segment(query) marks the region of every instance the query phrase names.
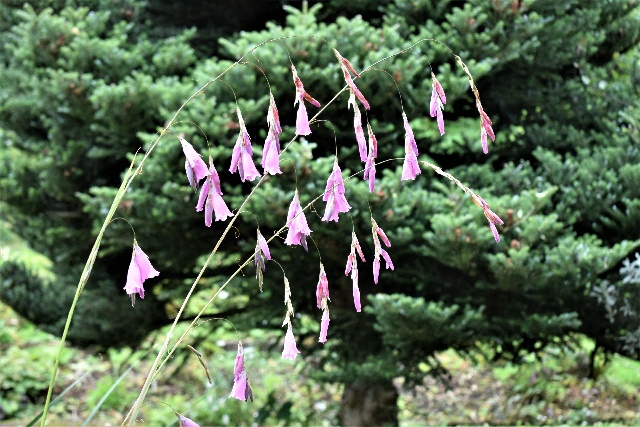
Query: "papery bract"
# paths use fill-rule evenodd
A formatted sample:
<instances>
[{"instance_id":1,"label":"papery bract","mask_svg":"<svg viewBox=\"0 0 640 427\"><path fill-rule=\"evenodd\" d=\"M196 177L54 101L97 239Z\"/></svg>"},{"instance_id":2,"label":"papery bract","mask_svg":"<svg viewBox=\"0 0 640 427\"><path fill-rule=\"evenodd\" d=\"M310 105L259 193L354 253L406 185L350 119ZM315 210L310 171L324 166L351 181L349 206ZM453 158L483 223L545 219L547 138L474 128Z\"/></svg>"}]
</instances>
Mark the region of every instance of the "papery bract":
<instances>
[{"instance_id":1,"label":"papery bract","mask_svg":"<svg viewBox=\"0 0 640 427\"><path fill-rule=\"evenodd\" d=\"M287 359L295 360L297 355L301 352L297 348L295 338L292 329L291 325L289 324L287 331L285 336L284 347L282 354L282 358Z\"/></svg>"},{"instance_id":2,"label":"papery bract","mask_svg":"<svg viewBox=\"0 0 640 427\"><path fill-rule=\"evenodd\" d=\"M207 167L206 164L190 143L187 142L184 138L180 137L179 139L181 143L183 151L186 157L185 164L186 173L190 184L194 189L194 191L198 189L199 181L208 175Z\"/></svg>"},{"instance_id":3,"label":"papery bract","mask_svg":"<svg viewBox=\"0 0 640 427\"><path fill-rule=\"evenodd\" d=\"M160 273L151 264L148 257L138 245L134 239L134 247L132 256L127 275L127 281L124 288L128 295L130 295L133 306L135 303L135 295L138 294L142 300L144 297L144 292L143 282L150 278L157 277Z\"/></svg>"}]
</instances>

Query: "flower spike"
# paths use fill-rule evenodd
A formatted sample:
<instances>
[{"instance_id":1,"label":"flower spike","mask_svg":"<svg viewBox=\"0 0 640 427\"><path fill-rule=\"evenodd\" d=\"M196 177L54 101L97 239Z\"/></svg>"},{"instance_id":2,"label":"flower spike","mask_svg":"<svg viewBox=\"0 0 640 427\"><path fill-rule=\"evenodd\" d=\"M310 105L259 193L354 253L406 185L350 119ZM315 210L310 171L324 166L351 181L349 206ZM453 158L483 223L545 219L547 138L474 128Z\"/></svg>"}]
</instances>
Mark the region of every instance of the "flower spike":
<instances>
[{"instance_id":1,"label":"flower spike","mask_svg":"<svg viewBox=\"0 0 640 427\"><path fill-rule=\"evenodd\" d=\"M127 281L124 288L127 293L131 298L133 307L135 304L135 295L138 294L143 300L145 291L144 292L143 282L150 278L157 277L160 273L151 264L148 257L138 245L136 240L134 238L133 252L127 276Z\"/></svg>"}]
</instances>

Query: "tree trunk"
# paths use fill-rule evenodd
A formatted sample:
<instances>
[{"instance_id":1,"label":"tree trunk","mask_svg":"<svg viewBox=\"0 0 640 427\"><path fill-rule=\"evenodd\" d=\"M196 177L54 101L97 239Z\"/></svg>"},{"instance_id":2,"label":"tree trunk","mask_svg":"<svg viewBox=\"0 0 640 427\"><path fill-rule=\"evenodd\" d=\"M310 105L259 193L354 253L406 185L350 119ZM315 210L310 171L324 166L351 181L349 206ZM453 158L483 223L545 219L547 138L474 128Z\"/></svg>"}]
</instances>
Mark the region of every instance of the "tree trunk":
<instances>
[{"instance_id":1,"label":"tree trunk","mask_svg":"<svg viewBox=\"0 0 640 427\"><path fill-rule=\"evenodd\" d=\"M377 382L374 383L364 380L345 385L342 397L341 406L339 414L341 425L346 426L368 426L366 427L398 426L398 412L397 405L398 393L391 381L385 383Z\"/></svg>"}]
</instances>

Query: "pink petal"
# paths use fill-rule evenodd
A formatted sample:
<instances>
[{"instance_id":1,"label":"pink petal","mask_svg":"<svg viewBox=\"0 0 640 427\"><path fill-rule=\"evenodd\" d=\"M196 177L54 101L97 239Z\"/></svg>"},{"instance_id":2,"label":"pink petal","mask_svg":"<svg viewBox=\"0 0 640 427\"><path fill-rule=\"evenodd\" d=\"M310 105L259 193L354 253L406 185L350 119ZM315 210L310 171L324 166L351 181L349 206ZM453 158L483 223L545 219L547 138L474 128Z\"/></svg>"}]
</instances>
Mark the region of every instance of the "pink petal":
<instances>
[{"instance_id":1,"label":"pink petal","mask_svg":"<svg viewBox=\"0 0 640 427\"><path fill-rule=\"evenodd\" d=\"M417 158L418 150L416 141L411 127L408 121L406 114L404 112L402 113L405 132L405 150L407 150L407 144L412 150Z\"/></svg>"},{"instance_id":2,"label":"pink petal","mask_svg":"<svg viewBox=\"0 0 640 427\"><path fill-rule=\"evenodd\" d=\"M495 240L496 242L500 242L500 237L498 233L498 231L494 223L490 221L489 225L492 232Z\"/></svg>"},{"instance_id":3,"label":"pink petal","mask_svg":"<svg viewBox=\"0 0 640 427\"><path fill-rule=\"evenodd\" d=\"M381 253L386 263L386 269L389 269L394 270L394 266L390 257L387 252L383 249L381 249Z\"/></svg>"},{"instance_id":4,"label":"pink petal","mask_svg":"<svg viewBox=\"0 0 640 427\"><path fill-rule=\"evenodd\" d=\"M180 426L181 427L200 427L199 425L192 420L181 415L178 415Z\"/></svg>"},{"instance_id":5,"label":"pink petal","mask_svg":"<svg viewBox=\"0 0 640 427\"><path fill-rule=\"evenodd\" d=\"M134 258L136 262L140 271L140 277L143 282L149 278L155 277L159 275L159 271L155 270L151 264L148 257L136 243L135 246L135 253Z\"/></svg>"},{"instance_id":6,"label":"pink petal","mask_svg":"<svg viewBox=\"0 0 640 427\"><path fill-rule=\"evenodd\" d=\"M375 257L373 263L373 269L374 283L377 284L379 275L380 263L379 257Z\"/></svg>"},{"instance_id":7,"label":"pink petal","mask_svg":"<svg viewBox=\"0 0 640 427\"><path fill-rule=\"evenodd\" d=\"M289 325L288 329L285 336L284 347L282 354L282 359L288 359L295 360L297 355L301 352L297 348L295 338L292 329L291 325Z\"/></svg>"},{"instance_id":8,"label":"pink petal","mask_svg":"<svg viewBox=\"0 0 640 427\"><path fill-rule=\"evenodd\" d=\"M409 179L414 180L417 175L421 173L417 159L415 153L411 150L407 150L404 161L403 166L401 180L407 180Z\"/></svg>"},{"instance_id":9,"label":"pink petal","mask_svg":"<svg viewBox=\"0 0 640 427\"><path fill-rule=\"evenodd\" d=\"M441 109L439 108L438 107L437 114L437 122L438 126L441 136L445 134L444 125L443 114Z\"/></svg>"},{"instance_id":10,"label":"pink petal","mask_svg":"<svg viewBox=\"0 0 640 427\"><path fill-rule=\"evenodd\" d=\"M211 192L212 202L213 208L215 215L215 221L224 221L229 217L233 217L233 213L229 209L224 201L220 195L214 192Z\"/></svg>"},{"instance_id":11,"label":"pink petal","mask_svg":"<svg viewBox=\"0 0 640 427\"><path fill-rule=\"evenodd\" d=\"M231 165L229 171L229 172L234 173L237 171L239 165L241 154L242 140L240 135L239 135L236 141L236 143L234 147L232 152Z\"/></svg>"},{"instance_id":12,"label":"pink petal","mask_svg":"<svg viewBox=\"0 0 640 427\"><path fill-rule=\"evenodd\" d=\"M233 387L231 393L229 397L237 399L242 401L246 401L247 380L245 371L242 371L239 375L239 377L235 379Z\"/></svg>"},{"instance_id":13,"label":"pink petal","mask_svg":"<svg viewBox=\"0 0 640 427\"><path fill-rule=\"evenodd\" d=\"M440 99L443 104L446 104L446 96L442 86L435 76L435 75L432 71L431 76L432 74L432 85L434 89L437 93Z\"/></svg>"},{"instance_id":14,"label":"pink petal","mask_svg":"<svg viewBox=\"0 0 640 427\"><path fill-rule=\"evenodd\" d=\"M321 343L325 343L327 340L327 335L329 323L330 321L328 308L323 311L323 315L321 321L321 327L319 341Z\"/></svg>"},{"instance_id":15,"label":"pink petal","mask_svg":"<svg viewBox=\"0 0 640 427\"><path fill-rule=\"evenodd\" d=\"M487 133L484 127L482 127L481 130L481 141L483 152L484 154L488 154L487 134Z\"/></svg>"},{"instance_id":16,"label":"pink petal","mask_svg":"<svg viewBox=\"0 0 640 427\"><path fill-rule=\"evenodd\" d=\"M376 223L376 231L387 247L391 247L391 244L384 231L379 227L378 227Z\"/></svg>"},{"instance_id":17,"label":"pink petal","mask_svg":"<svg viewBox=\"0 0 640 427\"><path fill-rule=\"evenodd\" d=\"M298 108L296 122L296 135L307 135L311 134L311 130L309 125L309 121L306 108L302 101L300 101Z\"/></svg>"},{"instance_id":18,"label":"pink petal","mask_svg":"<svg viewBox=\"0 0 640 427\"><path fill-rule=\"evenodd\" d=\"M135 256L132 256L131 262L128 270L127 279L124 289L128 295L132 296L132 303L136 302L135 301L135 294L139 294L140 298L144 299L144 294L143 281L141 280L139 267L135 261Z\"/></svg>"},{"instance_id":19,"label":"pink petal","mask_svg":"<svg viewBox=\"0 0 640 427\"><path fill-rule=\"evenodd\" d=\"M357 275L353 282L353 295L354 305L357 312L361 312L361 306L360 293L359 288L357 282Z\"/></svg>"},{"instance_id":20,"label":"pink petal","mask_svg":"<svg viewBox=\"0 0 640 427\"><path fill-rule=\"evenodd\" d=\"M193 171L195 178L196 182L198 182L203 178L208 175L208 169L206 164L190 143L187 142L184 138L180 138L180 140L187 162Z\"/></svg>"},{"instance_id":21,"label":"pink petal","mask_svg":"<svg viewBox=\"0 0 640 427\"><path fill-rule=\"evenodd\" d=\"M269 134L271 138L268 137L264 147L262 164L265 174L268 173L272 175L278 174L282 173L279 166L279 154L276 143L275 138L278 138L270 130Z\"/></svg>"},{"instance_id":22,"label":"pink petal","mask_svg":"<svg viewBox=\"0 0 640 427\"><path fill-rule=\"evenodd\" d=\"M235 359L234 368L234 379L238 379L241 373L245 370L244 367L244 358L243 347L240 341L239 340L237 352Z\"/></svg>"},{"instance_id":23,"label":"pink petal","mask_svg":"<svg viewBox=\"0 0 640 427\"><path fill-rule=\"evenodd\" d=\"M271 257L269 249L267 243L265 239L259 231L258 230L257 236L258 234L258 244L260 247L260 249L264 255L267 260L271 260Z\"/></svg>"},{"instance_id":24,"label":"pink petal","mask_svg":"<svg viewBox=\"0 0 640 427\"><path fill-rule=\"evenodd\" d=\"M198 201L197 203L196 210L197 212L201 212L203 209L209 193L211 184L209 179L207 179L201 188Z\"/></svg>"},{"instance_id":25,"label":"pink petal","mask_svg":"<svg viewBox=\"0 0 640 427\"><path fill-rule=\"evenodd\" d=\"M346 266L345 271L345 275L347 275L351 272L353 263L355 256L354 254L349 254L348 257Z\"/></svg>"},{"instance_id":26,"label":"pink petal","mask_svg":"<svg viewBox=\"0 0 640 427\"><path fill-rule=\"evenodd\" d=\"M438 96L434 87L432 90L432 93L430 101L430 115L431 117L435 117L437 113L438 108L438 104L437 99L438 101Z\"/></svg>"},{"instance_id":27,"label":"pink petal","mask_svg":"<svg viewBox=\"0 0 640 427\"><path fill-rule=\"evenodd\" d=\"M262 175L258 171L252 159L251 155L248 151L242 150L241 153L242 170L241 173L241 182L246 180L251 181Z\"/></svg>"}]
</instances>

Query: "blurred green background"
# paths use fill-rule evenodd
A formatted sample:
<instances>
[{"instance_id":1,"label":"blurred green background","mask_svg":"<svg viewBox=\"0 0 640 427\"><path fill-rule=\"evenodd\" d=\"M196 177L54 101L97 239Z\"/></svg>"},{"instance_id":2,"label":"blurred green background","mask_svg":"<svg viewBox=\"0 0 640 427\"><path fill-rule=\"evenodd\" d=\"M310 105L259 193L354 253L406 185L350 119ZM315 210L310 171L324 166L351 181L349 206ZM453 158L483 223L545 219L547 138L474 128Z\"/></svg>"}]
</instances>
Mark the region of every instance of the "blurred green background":
<instances>
[{"instance_id":1,"label":"blurred green background","mask_svg":"<svg viewBox=\"0 0 640 427\"><path fill-rule=\"evenodd\" d=\"M270 87L280 111L284 142L294 136L294 89L288 62L293 61L308 91L324 105L345 85L332 46L358 70L425 39L429 40L382 63L356 81L372 106L365 116L377 136L380 160L404 156L402 110L407 113L423 159L439 165L476 191L505 222L496 244L481 210L452 183L427 169L413 182L400 182L401 159L378 165L376 191L370 194L360 175L345 182L351 210L337 223L321 223L322 202L307 214L315 244L308 253L275 240L270 249L289 279L296 316L293 323L301 356L296 362L282 361L283 271L268 262L262 293L248 267L207 312L207 318L226 317L234 323L247 350L247 368L257 400L252 405L228 400L237 336L225 321L204 321L188 339L206 357L214 379L211 387L192 352L179 352L150 395L141 415L150 426L178 422L161 399L202 425L272 424L381 425L637 422L640 343L640 257L640 113L640 6L637 1L476 0L472 1L380 0L308 2L266 1L176 2L116 0L22 2L7 0L0 4L0 291L2 310L0 381L0 420L22 423L41 410L56 342L91 245L135 151L148 148L153 136L192 93L257 44L273 38L291 37L262 46L223 78L232 86L259 159L265 132ZM133 237L128 224L118 220L110 226L74 317L56 394L75 384L53 408L53 422L75 423L119 421L134 400L153 350L225 225L218 223L207 229L187 181L177 136L183 134L204 157L213 156L230 209L237 209L252 187L226 171L237 132L236 102L229 86L217 83L188 105L146 164L117 211L135 227L137 240L162 275L145 283L148 294L133 307L123 290ZM304 204L323 192L336 150L344 175L362 170L344 93L322 115L312 134L293 143L280 161L283 172L262 184L204 276L186 314L189 319L254 249L256 221L266 237L282 226L296 186ZM479 120L467 79L448 49L461 57L471 71L498 138L481 154ZM370 212L389 237L395 269L382 271L379 284L373 285ZM353 310L350 279L343 274L353 227L369 262L359 265L363 313ZM320 253L331 288L329 342L317 344L320 312L314 305ZM447 93L444 138L428 114L432 70Z\"/></svg>"}]
</instances>

